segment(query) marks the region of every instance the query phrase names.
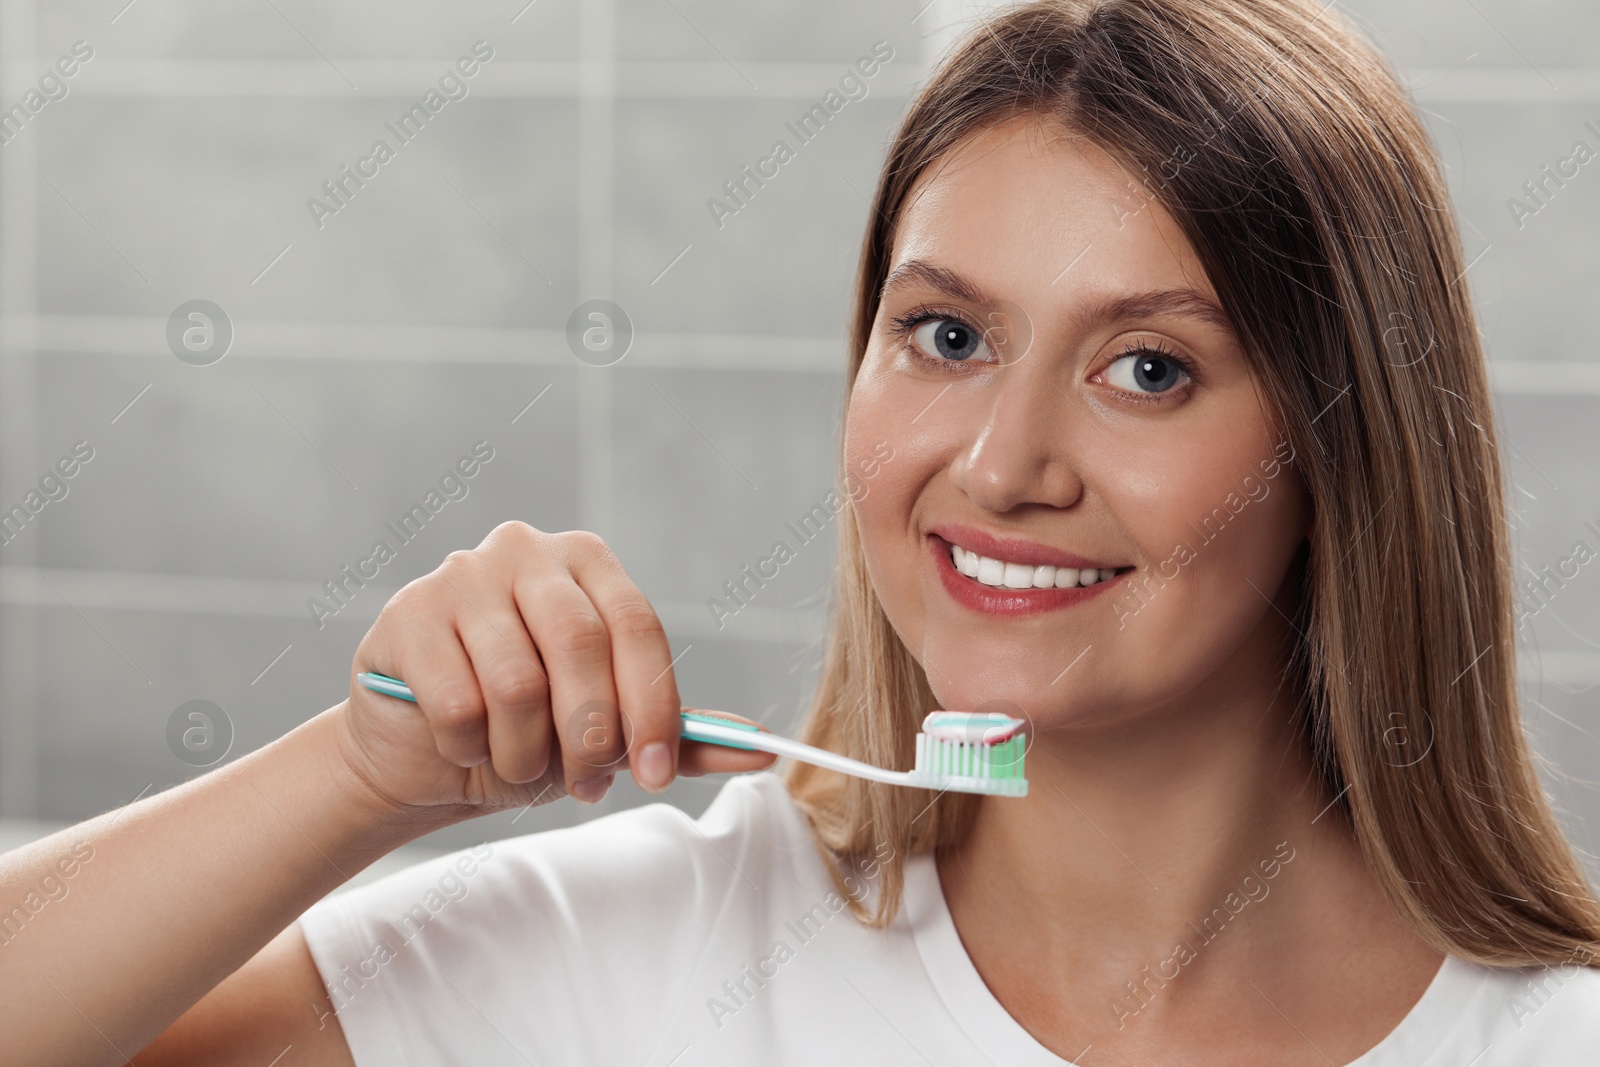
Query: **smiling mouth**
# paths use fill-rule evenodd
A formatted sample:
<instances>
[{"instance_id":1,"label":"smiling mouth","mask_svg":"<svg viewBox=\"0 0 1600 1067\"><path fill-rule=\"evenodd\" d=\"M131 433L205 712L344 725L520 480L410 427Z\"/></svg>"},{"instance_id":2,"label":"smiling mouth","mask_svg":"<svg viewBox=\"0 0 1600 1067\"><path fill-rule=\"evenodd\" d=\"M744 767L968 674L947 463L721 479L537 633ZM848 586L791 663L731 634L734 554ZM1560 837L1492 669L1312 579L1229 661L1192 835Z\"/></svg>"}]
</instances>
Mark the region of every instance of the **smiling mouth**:
<instances>
[{"instance_id":1,"label":"smiling mouth","mask_svg":"<svg viewBox=\"0 0 1600 1067\"><path fill-rule=\"evenodd\" d=\"M952 564L958 573L983 585L1013 590L1090 587L1133 568L1129 567L1088 567L1080 568L1022 564L984 556L950 543Z\"/></svg>"},{"instance_id":2,"label":"smiling mouth","mask_svg":"<svg viewBox=\"0 0 1600 1067\"><path fill-rule=\"evenodd\" d=\"M1008 559L1001 555L988 555L954 542L955 537L981 544L992 552L1011 554L1012 542L993 538L981 531L950 527L929 534L930 545L936 555L948 563L954 578L966 578L972 584L1012 593L1035 591L1081 589L1094 587L1135 569L1131 566L1095 563L1066 552L1027 542L1014 542L1015 554L1023 559Z\"/></svg>"}]
</instances>

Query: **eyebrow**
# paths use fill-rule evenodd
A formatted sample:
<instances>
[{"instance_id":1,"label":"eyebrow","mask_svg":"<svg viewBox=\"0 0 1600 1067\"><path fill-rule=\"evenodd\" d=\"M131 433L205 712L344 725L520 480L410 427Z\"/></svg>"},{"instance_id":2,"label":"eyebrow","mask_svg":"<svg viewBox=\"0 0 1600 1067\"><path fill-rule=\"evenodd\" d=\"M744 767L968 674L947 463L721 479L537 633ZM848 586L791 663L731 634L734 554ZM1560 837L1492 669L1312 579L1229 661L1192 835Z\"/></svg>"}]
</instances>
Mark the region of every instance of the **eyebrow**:
<instances>
[{"instance_id":1,"label":"eyebrow","mask_svg":"<svg viewBox=\"0 0 1600 1067\"><path fill-rule=\"evenodd\" d=\"M1074 314L1074 323L1083 324L1098 321L1115 321L1171 315L1182 315L1198 319L1230 333L1236 332L1233 323L1216 302L1192 288L1175 288L1100 299ZM913 259L902 263L889 274L880 292L880 302L893 291L921 284L974 305L993 307L1001 303L980 286L953 270L923 260Z\"/></svg>"}]
</instances>

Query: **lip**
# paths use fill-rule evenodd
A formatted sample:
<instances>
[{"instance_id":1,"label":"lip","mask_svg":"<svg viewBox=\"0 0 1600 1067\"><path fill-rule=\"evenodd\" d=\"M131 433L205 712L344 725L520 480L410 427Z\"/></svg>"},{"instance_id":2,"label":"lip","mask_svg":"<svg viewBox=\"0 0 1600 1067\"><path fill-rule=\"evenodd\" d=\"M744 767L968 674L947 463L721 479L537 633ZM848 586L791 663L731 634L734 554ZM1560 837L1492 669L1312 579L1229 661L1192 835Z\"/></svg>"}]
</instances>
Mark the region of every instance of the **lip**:
<instances>
[{"instance_id":1,"label":"lip","mask_svg":"<svg viewBox=\"0 0 1600 1067\"><path fill-rule=\"evenodd\" d=\"M984 614L1006 616L1022 616L1076 606L1102 594L1109 587L1118 585L1132 569L1086 587L1036 589L1013 589L987 586L961 574L954 567L950 547L952 543L939 534L931 532L927 539L934 566L946 591L959 605ZM1079 558L1028 542L1016 542L1021 545L1034 547L1050 554L1052 558L1031 565L1075 566L1071 563L1052 564L1054 559L1070 560ZM964 548L979 542L989 547L1007 543L984 535L981 539L970 540ZM1028 563L1028 559L1002 555L998 549L995 558L1005 558L1017 563ZM989 552L972 547L983 556Z\"/></svg>"},{"instance_id":2,"label":"lip","mask_svg":"<svg viewBox=\"0 0 1600 1067\"><path fill-rule=\"evenodd\" d=\"M929 532L950 544L954 544L982 556L1030 566L1052 566L1074 568L1121 569L1121 565L1110 564L1074 555L1037 542L1021 539L997 537L974 527L958 524L941 524L930 528Z\"/></svg>"}]
</instances>

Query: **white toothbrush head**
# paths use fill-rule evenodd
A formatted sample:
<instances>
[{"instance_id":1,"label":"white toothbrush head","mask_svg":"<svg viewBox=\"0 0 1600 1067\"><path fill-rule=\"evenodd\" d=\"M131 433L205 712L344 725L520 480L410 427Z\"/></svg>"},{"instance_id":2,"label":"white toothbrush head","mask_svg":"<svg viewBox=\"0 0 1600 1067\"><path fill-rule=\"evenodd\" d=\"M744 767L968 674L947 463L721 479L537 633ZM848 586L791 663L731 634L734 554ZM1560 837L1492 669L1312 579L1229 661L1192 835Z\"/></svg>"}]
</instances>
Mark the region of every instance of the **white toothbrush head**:
<instances>
[{"instance_id":1,"label":"white toothbrush head","mask_svg":"<svg viewBox=\"0 0 1600 1067\"><path fill-rule=\"evenodd\" d=\"M1025 721L1001 714L936 711L926 717L916 740L916 766L912 773L913 783L926 788L993 795L1026 796L1029 787L1023 773L1027 738L1022 732Z\"/></svg>"}]
</instances>

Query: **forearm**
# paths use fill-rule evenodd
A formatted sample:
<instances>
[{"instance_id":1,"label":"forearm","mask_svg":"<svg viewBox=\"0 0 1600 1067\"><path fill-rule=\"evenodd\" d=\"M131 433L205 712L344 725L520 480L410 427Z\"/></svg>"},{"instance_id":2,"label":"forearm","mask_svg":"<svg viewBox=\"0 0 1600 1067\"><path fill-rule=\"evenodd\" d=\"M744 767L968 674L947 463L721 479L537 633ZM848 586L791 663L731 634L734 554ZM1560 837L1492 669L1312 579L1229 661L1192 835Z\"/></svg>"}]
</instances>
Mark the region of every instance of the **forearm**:
<instances>
[{"instance_id":1,"label":"forearm","mask_svg":"<svg viewBox=\"0 0 1600 1067\"><path fill-rule=\"evenodd\" d=\"M390 850L456 817L444 811L427 818L400 818L339 761L337 709L332 709L258 751L191 782L80 824L0 858L0 978L8 1055L20 1062L123 1063L320 898Z\"/></svg>"}]
</instances>

